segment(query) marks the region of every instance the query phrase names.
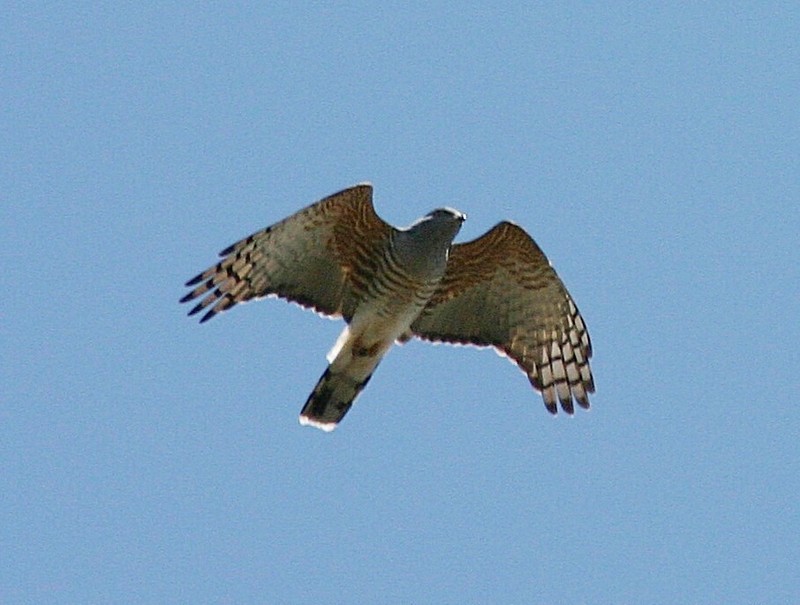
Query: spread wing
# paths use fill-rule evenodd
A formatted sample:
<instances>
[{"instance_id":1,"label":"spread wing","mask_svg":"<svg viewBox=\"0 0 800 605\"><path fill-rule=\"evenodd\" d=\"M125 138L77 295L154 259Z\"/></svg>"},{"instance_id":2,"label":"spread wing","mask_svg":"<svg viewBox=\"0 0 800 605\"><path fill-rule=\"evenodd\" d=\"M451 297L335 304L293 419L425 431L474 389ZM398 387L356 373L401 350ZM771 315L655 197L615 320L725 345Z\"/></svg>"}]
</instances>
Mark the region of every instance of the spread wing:
<instances>
[{"instance_id":1,"label":"spread wing","mask_svg":"<svg viewBox=\"0 0 800 605\"><path fill-rule=\"evenodd\" d=\"M590 367L591 343L585 324L569 293L539 247L523 229L509 222L502 222L478 239L451 247L446 273L432 299L411 327L414 336L425 340L493 347L513 360L527 375L533 387L541 392L547 409L555 415L558 401L565 412L573 414L573 399L584 408L589 408L588 394L595 391Z\"/></svg>"},{"instance_id":2,"label":"spread wing","mask_svg":"<svg viewBox=\"0 0 800 605\"><path fill-rule=\"evenodd\" d=\"M360 184L331 195L283 220L251 235L220 252L221 260L187 282L186 287L197 286L182 298L181 303L201 298L189 315L208 309L202 318L202 323L241 302L272 295L284 298L328 316L343 317L349 322L359 300L370 258L375 258L386 250L393 228L377 216L372 205L372 185Z\"/></svg>"}]
</instances>

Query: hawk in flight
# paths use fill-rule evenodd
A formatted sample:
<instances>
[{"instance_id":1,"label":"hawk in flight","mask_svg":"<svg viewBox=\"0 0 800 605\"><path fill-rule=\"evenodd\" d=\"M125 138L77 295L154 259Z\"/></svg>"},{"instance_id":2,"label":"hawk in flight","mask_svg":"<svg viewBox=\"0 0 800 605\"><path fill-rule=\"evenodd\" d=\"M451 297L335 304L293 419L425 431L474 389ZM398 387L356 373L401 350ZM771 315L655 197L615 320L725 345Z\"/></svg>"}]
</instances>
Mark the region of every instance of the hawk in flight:
<instances>
[{"instance_id":1,"label":"hawk in flight","mask_svg":"<svg viewBox=\"0 0 800 605\"><path fill-rule=\"evenodd\" d=\"M200 299L188 315L204 312L201 323L241 302L268 296L278 296L331 317L341 317L348 323L328 356L329 364L300 413L300 423L331 431L341 421L390 347L414 337L430 341L492 347L515 362L542 395L547 410L556 415L558 403L567 414L574 413L573 401L587 410L594 385L590 367L591 345L586 326L570 294L536 243L522 228L510 222L501 222L482 236L468 243L452 244L466 216L451 208L437 209L404 229L397 229L382 220L373 209L371 184L360 184L334 194L222 250L220 261L185 283L192 289L180 302Z\"/></svg>"}]
</instances>

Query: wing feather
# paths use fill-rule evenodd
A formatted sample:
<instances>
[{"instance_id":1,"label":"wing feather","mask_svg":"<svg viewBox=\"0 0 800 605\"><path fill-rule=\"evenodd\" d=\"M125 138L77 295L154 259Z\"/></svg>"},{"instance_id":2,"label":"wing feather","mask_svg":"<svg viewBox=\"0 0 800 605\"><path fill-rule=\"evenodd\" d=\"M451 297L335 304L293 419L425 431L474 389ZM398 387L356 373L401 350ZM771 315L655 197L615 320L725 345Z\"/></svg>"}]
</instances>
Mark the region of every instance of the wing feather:
<instances>
[{"instance_id":1,"label":"wing feather","mask_svg":"<svg viewBox=\"0 0 800 605\"><path fill-rule=\"evenodd\" d=\"M510 222L501 222L484 235L468 243L453 245L445 274L438 288L424 310L410 327L415 337L432 341L493 347L514 361L528 377L531 385L542 393L545 405L551 413L557 413L557 403L568 415L574 412L573 400L586 409L590 406L588 394L595 392L589 361L592 353L589 335L579 311L566 288L537 244L523 229Z\"/></svg>"},{"instance_id":2,"label":"wing feather","mask_svg":"<svg viewBox=\"0 0 800 605\"><path fill-rule=\"evenodd\" d=\"M189 280L185 286L194 288L182 298L181 302L200 299L188 315L193 315L205 310L201 323L239 303L272 295L286 299L331 317L344 317L349 323L360 296L360 284L366 281L364 275L370 260L385 251L393 228L376 215L372 202L372 185L360 184L329 196L271 226L254 233L220 252L222 260Z\"/></svg>"}]
</instances>

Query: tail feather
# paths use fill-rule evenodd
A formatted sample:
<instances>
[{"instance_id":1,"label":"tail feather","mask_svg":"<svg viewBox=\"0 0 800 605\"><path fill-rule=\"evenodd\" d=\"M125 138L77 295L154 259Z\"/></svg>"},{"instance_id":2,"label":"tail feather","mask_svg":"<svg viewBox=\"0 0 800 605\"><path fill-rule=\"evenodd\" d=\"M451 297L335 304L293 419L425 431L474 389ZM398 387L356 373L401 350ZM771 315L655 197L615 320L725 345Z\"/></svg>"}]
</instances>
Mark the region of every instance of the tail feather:
<instances>
[{"instance_id":1,"label":"tail feather","mask_svg":"<svg viewBox=\"0 0 800 605\"><path fill-rule=\"evenodd\" d=\"M371 374L361 381L355 380L343 372L333 372L329 366L321 377L302 409L299 420L302 425L314 426L328 432L334 430L350 408L356 398L370 380Z\"/></svg>"}]
</instances>

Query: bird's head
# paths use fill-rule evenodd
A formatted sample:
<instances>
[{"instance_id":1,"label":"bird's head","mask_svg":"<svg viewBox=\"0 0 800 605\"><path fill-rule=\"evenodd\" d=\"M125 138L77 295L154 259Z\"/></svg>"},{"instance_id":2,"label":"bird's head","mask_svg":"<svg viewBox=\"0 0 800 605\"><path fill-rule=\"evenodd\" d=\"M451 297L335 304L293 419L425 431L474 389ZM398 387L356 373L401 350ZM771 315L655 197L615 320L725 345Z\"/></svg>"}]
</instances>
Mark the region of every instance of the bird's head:
<instances>
[{"instance_id":1,"label":"bird's head","mask_svg":"<svg viewBox=\"0 0 800 605\"><path fill-rule=\"evenodd\" d=\"M411 225L408 230L421 233L441 241L452 242L466 219L466 214L454 209L446 207L434 210Z\"/></svg>"}]
</instances>

